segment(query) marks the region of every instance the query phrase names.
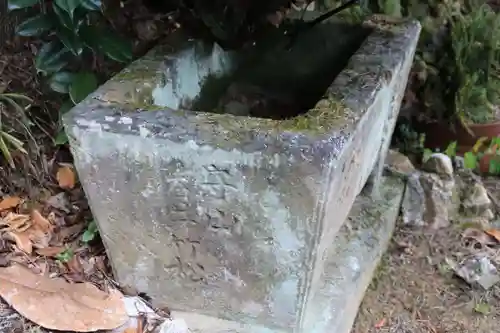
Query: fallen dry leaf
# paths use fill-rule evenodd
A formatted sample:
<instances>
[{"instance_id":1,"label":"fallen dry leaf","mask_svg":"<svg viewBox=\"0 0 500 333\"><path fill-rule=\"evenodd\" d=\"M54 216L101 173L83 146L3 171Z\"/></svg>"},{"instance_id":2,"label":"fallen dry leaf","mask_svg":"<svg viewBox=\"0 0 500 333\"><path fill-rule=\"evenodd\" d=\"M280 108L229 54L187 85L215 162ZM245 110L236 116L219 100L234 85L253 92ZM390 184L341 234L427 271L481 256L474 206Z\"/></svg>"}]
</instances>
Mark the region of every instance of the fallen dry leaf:
<instances>
[{"instance_id":1,"label":"fallen dry leaf","mask_svg":"<svg viewBox=\"0 0 500 333\"><path fill-rule=\"evenodd\" d=\"M30 270L19 265L14 265L6 268L0 268L0 296L18 312L31 321L47 329L64 331L87 332L102 330L109 330L119 327L127 322L128 318L122 296L118 291L112 289L108 295L90 283L69 284L62 278L53 279L35 274Z\"/></svg>"},{"instance_id":2,"label":"fallen dry leaf","mask_svg":"<svg viewBox=\"0 0 500 333\"><path fill-rule=\"evenodd\" d=\"M43 217L39 211L35 209L34 211L33 209L32 216L33 226L44 232L48 233L53 231L54 226L47 219Z\"/></svg>"},{"instance_id":3,"label":"fallen dry leaf","mask_svg":"<svg viewBox=\"0 0 500 333\"><path fill-rule=\"evenodd\" d=\"M13 241L16 245L18 249L30 255L33 251L33 244L30 239L29 235L25 232L7 232L5 235L6 239Z\"/></svg>"},{"instance_id":4,"label":"fallen dry leaf","mask_svg":"<svg viewBox=\"0 0 500 333\"><path fill-rule=\"evenodd\" d=\"M500 230L494 229L489 229L484 232L494 238L497 242L500 242Z\"/></svg>"},{"instance_id":5,"label":"fallen dry leaf","mask_svg":"<svg viewBox=\"0 0 500 333\"><path fill-rule=\"evenodd\" d=\"M24 231L31 227L31 223L29 215L19 214L9 212L4 218L0 219L0 230L5 231L23 232Z\"/></svg>"},{"instance_id":6,"label":"fallen dry leaf","mask_svg":"<svg viewBox=\"0 0 500 333\"><path fill-rule=\"evenodd\" d=\"M470 239L474 240L480 244L483 245L495 245L496 243L494 239L490 236L490 234L481 230L473 228L468 228L463 232L462 237L465 239Z\"/></svg>"},{"instance_id":7,"label":"fallen dry leaf","mask_svg":"<svg viewBox=\"0 0 500 333\"><path fill-rule=\"evenodd\" d=\"M0 211L2 211L13 208L17 207L21 202L21 198L16 196L9 196L11 197L7 197L0 201Z\"/></svg>"},{"instance_id":8,"label":"fallen dry leaf","mask_svg":"<svg viewBox=\"0 0 500 333\"><path fill-rule=\"evenodd\" d=\"M75 183L76 179L75 174L71 167L67 166L63 166L58 169L56 176L59 186L60 187L64 189L72 189L75 187Z\"/></svg>"},{"instance_id":9,"label":"fallen dry leaf","mask_svg":"<svg viewBox=\"0 0 500 333\"><path fill-rule=\"evenodd\" d=\"M44 248L36 249L36 253L43 256L50 257L54 257L65 250L65 247L59 246L61 247L48 247Z\"/></svg>"}]
</instances>

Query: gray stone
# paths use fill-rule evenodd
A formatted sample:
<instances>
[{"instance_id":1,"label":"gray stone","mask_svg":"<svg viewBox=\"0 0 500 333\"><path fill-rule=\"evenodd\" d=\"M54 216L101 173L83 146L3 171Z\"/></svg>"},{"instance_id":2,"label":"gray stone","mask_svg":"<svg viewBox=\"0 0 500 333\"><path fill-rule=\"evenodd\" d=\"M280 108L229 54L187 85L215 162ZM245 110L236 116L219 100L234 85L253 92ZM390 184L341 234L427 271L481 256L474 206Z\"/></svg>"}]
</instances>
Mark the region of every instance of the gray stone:
<instances>
[{"instance_id":1,"label":"gray stone","mask_svg":"<svg viewBox=\"0 0 500 333\"><path fill-rule=\"evenodd\" d=\"M475 216L484 214L485 211L490 209L491 205L491 201L489 197L486 189L481 182L475 182L468 187L463 190L464 198L462 202L462 206L464 215L469 216Z\"/></svg>"},{"instance_id":2,"label":"gray stone","mask_svg":"<svg viewBox=\"0 0 500 333\"><path fill-rule=\"evenodd\" d=\"M389 177L384 179L381 186L381 199L377 200L364 196L358 196L349 214L348 218L354 228L343 226L332 242L333 246L329 250L326 255L324 272L321 277L321 285L311 304L313 313L308 317L310 330L307 332L324 332L349 333L364 293L372 278L377 265L388 246L398 215L403 192L403 182L395 178ZM272 332L253 326L230 322L196 314L174 311L172 315L174 319L184 319L189 325L190 332L197 333L214 333L224 332L239 333Z\"/></svg>"},{"instance_id":3,"label":"gray stone","mask_svg":"<svg viewBox=\"0 0 500 333\"><path fill-rule=\"evenodd\" d=\"M453 167L452 161L446 154L440 153L433 153L429 158L423 165L423 170L443 176L452 177L454 172Z\"/></svg>"},{"instance_id":4,"label":"gray stone","mask_svg":"<svg viewBox=\"0 0 500 333\"><path fill-rule=\"evenodd\" d=\"M384 161L405 88L421 26L415 21L392 22L384 17L374 17L361 28L339 30L332 25L300 41L292 51L279 53L275 48L248 66L252 50L246 55L223 52L219 48L184 39L178 34L112 79L63 117L79 175L119 282L148 294L154 301L191 316L186 322L190 326L202 317L215 323L221 321L236 329L227 329L236 333L245 325L252 325L252 332L330 332L329 326L339 325L339 332L344 332L349 324L343 321L357 310L353 302L328 312L332 299L362 298L362 288L341 278L347 276L354 281L369 279L359 271L334 272L344 260L356 260L342 252L336 252L335 241L355 199L363 189L374 198L386 195L379 187ZM217 105L219 98L207 98L206 89L225 91L219 85L240 67L245 69L237 75L271 90L289 82L292 97L304 92L321 81L326 84L307 113L286 119L243 117L214 112L193 112L201 105ZM354 237L352 246L369 259L383 248L373 245L370 252L365 252ZM344 69L330 67L348 62ZM365 242L378 242L375 234ZM347 49L355 53L348 59Z\"/></svg>"},{"instance_id":5,"label":"gray stone","mask_svg":"<svg viewBox=\"0 0 500 333\"><path fill-rule=\"evenodd\" d=\"M406 177L415 172L416 170L413 164L408 157L401 153L392 149L388 151L385 163L390 170L392 172L400 174L406 176Z\"/></svg>"},{"instance_id":6,"label":"gray stone","mask_svg":"<svg viewBox=\"0 0 500 333\"><path fill-rule=\"evenodd\" d=\"M485 290L489 289L500 281L497 269L485 253L472 255L461 261L460 264L452 266L456 274L466 281L469 285L480 287Z\"/></svg>"},{"instance_id":7,"label":"gray stone","mask_svg":"<svg viewBox=\"0 0 500 333\"><path fill-rule=\"evenodd\" d=\"M453 178L445 179L436 174L422 172L420 176L420 181L425 193L426 201L426 208L424 218L425 222L434 229L444 228L448 226L454 216L458 206L455 193L455 182Z\"/></svg>"},{"instance_id":8,"label":"gray stone","mask_svg":"<svg viewBox=\"0 0 500 333\"><path fill-rule=\"evenodd\" d=\"M459 194L457 190L454 178L450 178L446 175L441 176L437 174L417 171L408 176L404 198L402 204L402 217L403 223L416 226L420 226L427 225L434 229L438 229L448 226L452 220L456 217L459 205Z\"/></svg>"},{"instance_id":9,"label":"gray stone","mask_svg":"<svg viewBox=\"0 0 500 333\"><path fill-rule=\"evenodd\" d=\"M420 182L420 172L414 172L408 176L403 200L401 208L402 220L404 224L409 225L418 226L422 226L425 224L424 220L424 216L426 207L426 203L425 192Z\"/></svg>"}]
</instances>

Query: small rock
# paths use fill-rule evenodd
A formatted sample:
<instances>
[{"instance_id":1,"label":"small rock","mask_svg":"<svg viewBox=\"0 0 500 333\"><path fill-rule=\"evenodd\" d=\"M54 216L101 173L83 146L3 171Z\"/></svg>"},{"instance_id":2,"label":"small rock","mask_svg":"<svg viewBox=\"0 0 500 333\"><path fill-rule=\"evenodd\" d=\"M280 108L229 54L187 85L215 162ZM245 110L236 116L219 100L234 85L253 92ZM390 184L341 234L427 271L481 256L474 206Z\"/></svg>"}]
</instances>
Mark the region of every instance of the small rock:
<instances>
[{"instance_id":1,"label":"small rock","mask_svg":"<svg viewBox=\"0 0 500 333\"><path fill-rule=\"evenodd\" d=\"M480 215L484 213L484 211L490 209L491 201L488 196L488 193L485 187L481 183L477 182L470 187L464 189L464 199L462 205L465 215Z\"/></svg>"},{"instance_id":2,"label":"small rock","mask_svg":"<svg viewBox=\"0 0 500 333\"><path fill-rule=\"evenodd\" d=\"M404 195L401 208L402 212L402 219L404 224L418 226L424 226L425 202L425 193L420 182L420 172L415 172L408 177Z\"/></svg>"},{"instance_id":3,"label":"small rock","mask_svg":"<svg viewBox=\"0 0 500 333\"><path fill-rule=\"evenodd\" d=\"M402 174L409 175L417 170L416 169L408 157L401 153L392 149L388 151L386 158L385 164L392 170Z\"/></svg>"},{"instance_id":4,"label":"small rock","mask_svg":"<svg viewBox=\"0 0 500 333\"><path fill-rule=\"evenodd\" d=\"M454 164L454 167L456 171L465 169L465 162L463 157L461 156L455 156L453 160Z\"/></svg>"},{"instance_id":5,"label":"small rock","mask_svg":"<svg viewBox=\"0 0 500 333\"><path fill-rule=\"evenodd\" d=\"M423 170L443 176L450 177L452 176L454 171L452 162L450 158L446 154L440 153L434 153L428 159L423 166Z\"/></svg>"},{"instance_id":6,"label":"small rock","mask_svg":"<svg viewBox=\"0 0 500 333\"><path fill-rule=\"evenodd\" d=\"M453 178L443 179L440 175L432 173L421 173L420 182L425 194L425 204L426 208L425 210L424 221L434 229L443 228L449 226L452 213L455 211L454 193L455 187L455 182Z\"/></svg>"},{"instance_id":7,"label":"small rock","mask_svg":"<svg viewBox=\"0 0 500 333\"><path fill-rule=\"evenodd\" d=\"M186 323L183 319L174 319L170 320L167 320L161 325L158 333L189 333L190 331Z\"/></svg>"},{"instance_id":8,"label":"small rock","mask_svg":"<svg viewBox=\"0 0 500 333\"><path fill-rule=\"evenodd\" d=\"M489 258L484 254L477 254L464 259L459 265L453 264L450 265L454 270L456 274L472 286L479 286L484 289L487 290L500 281L500 277L498 275L498 271Z\"/></svg>"},{"instance_id":9,"label":"small rock","mask_svg":"<svg viewBox=\"0 0 500 333\"><path fill-rule=\"evenodd\" d=\"M491 209L487 209L479 216L482 218L487 219L485 220L490 221L494 219L495 218L495 214L493 213Z\"/></svg>"}]
</instances>

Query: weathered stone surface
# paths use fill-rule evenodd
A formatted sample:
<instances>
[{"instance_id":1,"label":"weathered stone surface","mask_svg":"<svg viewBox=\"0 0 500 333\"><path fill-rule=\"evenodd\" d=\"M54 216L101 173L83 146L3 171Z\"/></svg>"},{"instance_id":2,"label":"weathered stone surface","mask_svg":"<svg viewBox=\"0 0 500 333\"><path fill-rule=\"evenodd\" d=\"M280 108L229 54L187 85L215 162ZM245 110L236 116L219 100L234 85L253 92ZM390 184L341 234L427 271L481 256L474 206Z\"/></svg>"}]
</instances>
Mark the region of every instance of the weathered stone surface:
<instances>
[{"instance_id":1,"label":"weathered stone surface","mask_svg":"<svg viewBox=\"0 0 500 333\"><path fill-rule=\"evenodd\" d=\"M393 150L389 150L386 158L385 165L389 168L391 172L397 173L405 176L409 176L411 174L416 171L415 167L408 157L401 153L397 151Z\"/></svg>"},{"instance_id":2,"label":"weathered stone surface","mask_svg":"<svg viewBox=\"0 0 500 333\"><path fill-rule=\"evenodd\" d=\"M453 165L452 161L446 154L440 153L434 153L428 159L423 166L423 170L440 175L442 177L453 177Z\"/></svg>"},{"instance_id":3,"label":"weathered stone surface","mask_svg":"<svg viewBox=\"0 0 500 333\"><path fill-rule=\"evenodd\" d=\"M416 226L421 226L425 225L424 216L426 208L426 195L424 189L421 184L420 179L420 172L414 172L408 176L403 200L401 210L402 216L402 220L404 224Z\"/></svg>"},{"instance_id":4,"label":"weathered stone surface","mask_svg":"<svg viewBox=\"0 0 500 333\"><path fill-rule=\"evenodd\" d=\"M181 110L184 106L192 106L204 87L202 81L234 68L233 55L217 53L219 49L201 47L193 41L177 40L155 50L110 81L65 116L64 121L75 159L75 163L119 282L149 294L157 303L163 303L175 310L216 321L230 322L233 327L262 325L251 332L331 332L324 323L342 318L340 307L331 319L320 316L334 296L346 297L343 283L329 285L332 267L329 262L334 240L356 197L368 182L367 193L385 193L377 190L386 154L411 65L420 27L417 22L391 22L384 18L375 17L365 25L373 30L313 109L305 114L285 120L277 120ZM290 67L293 77L304 79L291 90L309 85L307 79L316 77L327 58L314 67L320 52L310 52L311 58L305 59L307 66ZM260 63L249 72L256 73L266 73ZM337 252L335 261L339 263L349 257ZM353 289L354 299L361 298L362 291ZM352 47L356 42L343 41ZM279 59L285 64L291 59Z\"/></svg>"},{"instance_id":5,"label":"weathered stone surface","mask_svg":"<svg viewBox=\"0 0 500 333\"><path fill-rule=\"evenodd\" d=\"M500 277L496 268L485 252L481 254L475 254L468 257L461 261L458 265L452 263L452 267L457 275L473 286L487 290L500 281Z\"/></svg>"},{"instance_id":6,"label":"weathered stone surface","mask_svg":"<svg viewBox=\"0 0 500 333\"><path fill-rule=\"evenodd\" d=\"M464 199L462 205L464 215L469 216L482 215L485 211L490 209L491 203L487 190L481 182L475 182L468 187L463 190L464 195Z\"/></svg>"},{"instance_id":7,"label":"weathered stone surface","mask_svg":"<svg viewBox=\"0 0 500 333\"><path fill-rule=\"evenodd\" d=\"M456 216L460 201L459 193L455 183L455 179L446 174L439 175L434 173L423 172L417 171L408 176L405 193L402 205L402 218L404 223L419 226L427 225L435 229L446 227Z\"/></svg>"},{"instance_id":8,"label":"weathered stone surface","mask_svg":"<svg viewBox=\"0 0 500 333\"><path fill-rule=\"evenodd\" d=\"M348 218L353 228L343 227L335 237L333 245L326 254L325 268L321 278L321 285L319 290L312 301L305 332L324 332L349 333L364 293L370 282L381 256L386 250L394 228L398 215L403 192L403 183L400 179L388 177L382 182L380 200L373 199L366 196L358 196L349 214ZM188 322L190 331L194 333L217 333L222 332L241 333L272 332L260 327L213 319L213 318L190 313L173 312L173 318L182 318Z\"/></svg>"}]
</instances>

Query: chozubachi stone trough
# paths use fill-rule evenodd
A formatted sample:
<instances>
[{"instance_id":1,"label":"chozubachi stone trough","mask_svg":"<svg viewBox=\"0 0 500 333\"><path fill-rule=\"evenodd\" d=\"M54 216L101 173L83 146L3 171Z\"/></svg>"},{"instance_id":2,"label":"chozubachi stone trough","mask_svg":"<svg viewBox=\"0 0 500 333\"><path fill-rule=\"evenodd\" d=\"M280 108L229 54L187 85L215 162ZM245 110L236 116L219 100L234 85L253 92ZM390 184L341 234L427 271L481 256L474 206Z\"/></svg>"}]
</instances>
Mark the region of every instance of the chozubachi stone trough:
<instances>
[{"instance_id":1,"label":"chozubachi stone trough","mask_svg":"<svg viewBox=\"0 0 500 333\"><path fill-rule=\"evenodd\" d=\"M75 159L75 164L119 283L150 295L155 303L169 306L175 318L183 318L192 332L246 332L347 333L351 328L360 302L378 261L388 244L399 208L403 185L400 181L382 176L383 165L409 74L420 30L419 22L373 17L361 25L349 25L331 21L319 25L299 38L290 51L271 41L236 52L226 52L216 46L185 38L180 31L110 80L64 116L64 123Z\"/></svg>"}]
</instances>

